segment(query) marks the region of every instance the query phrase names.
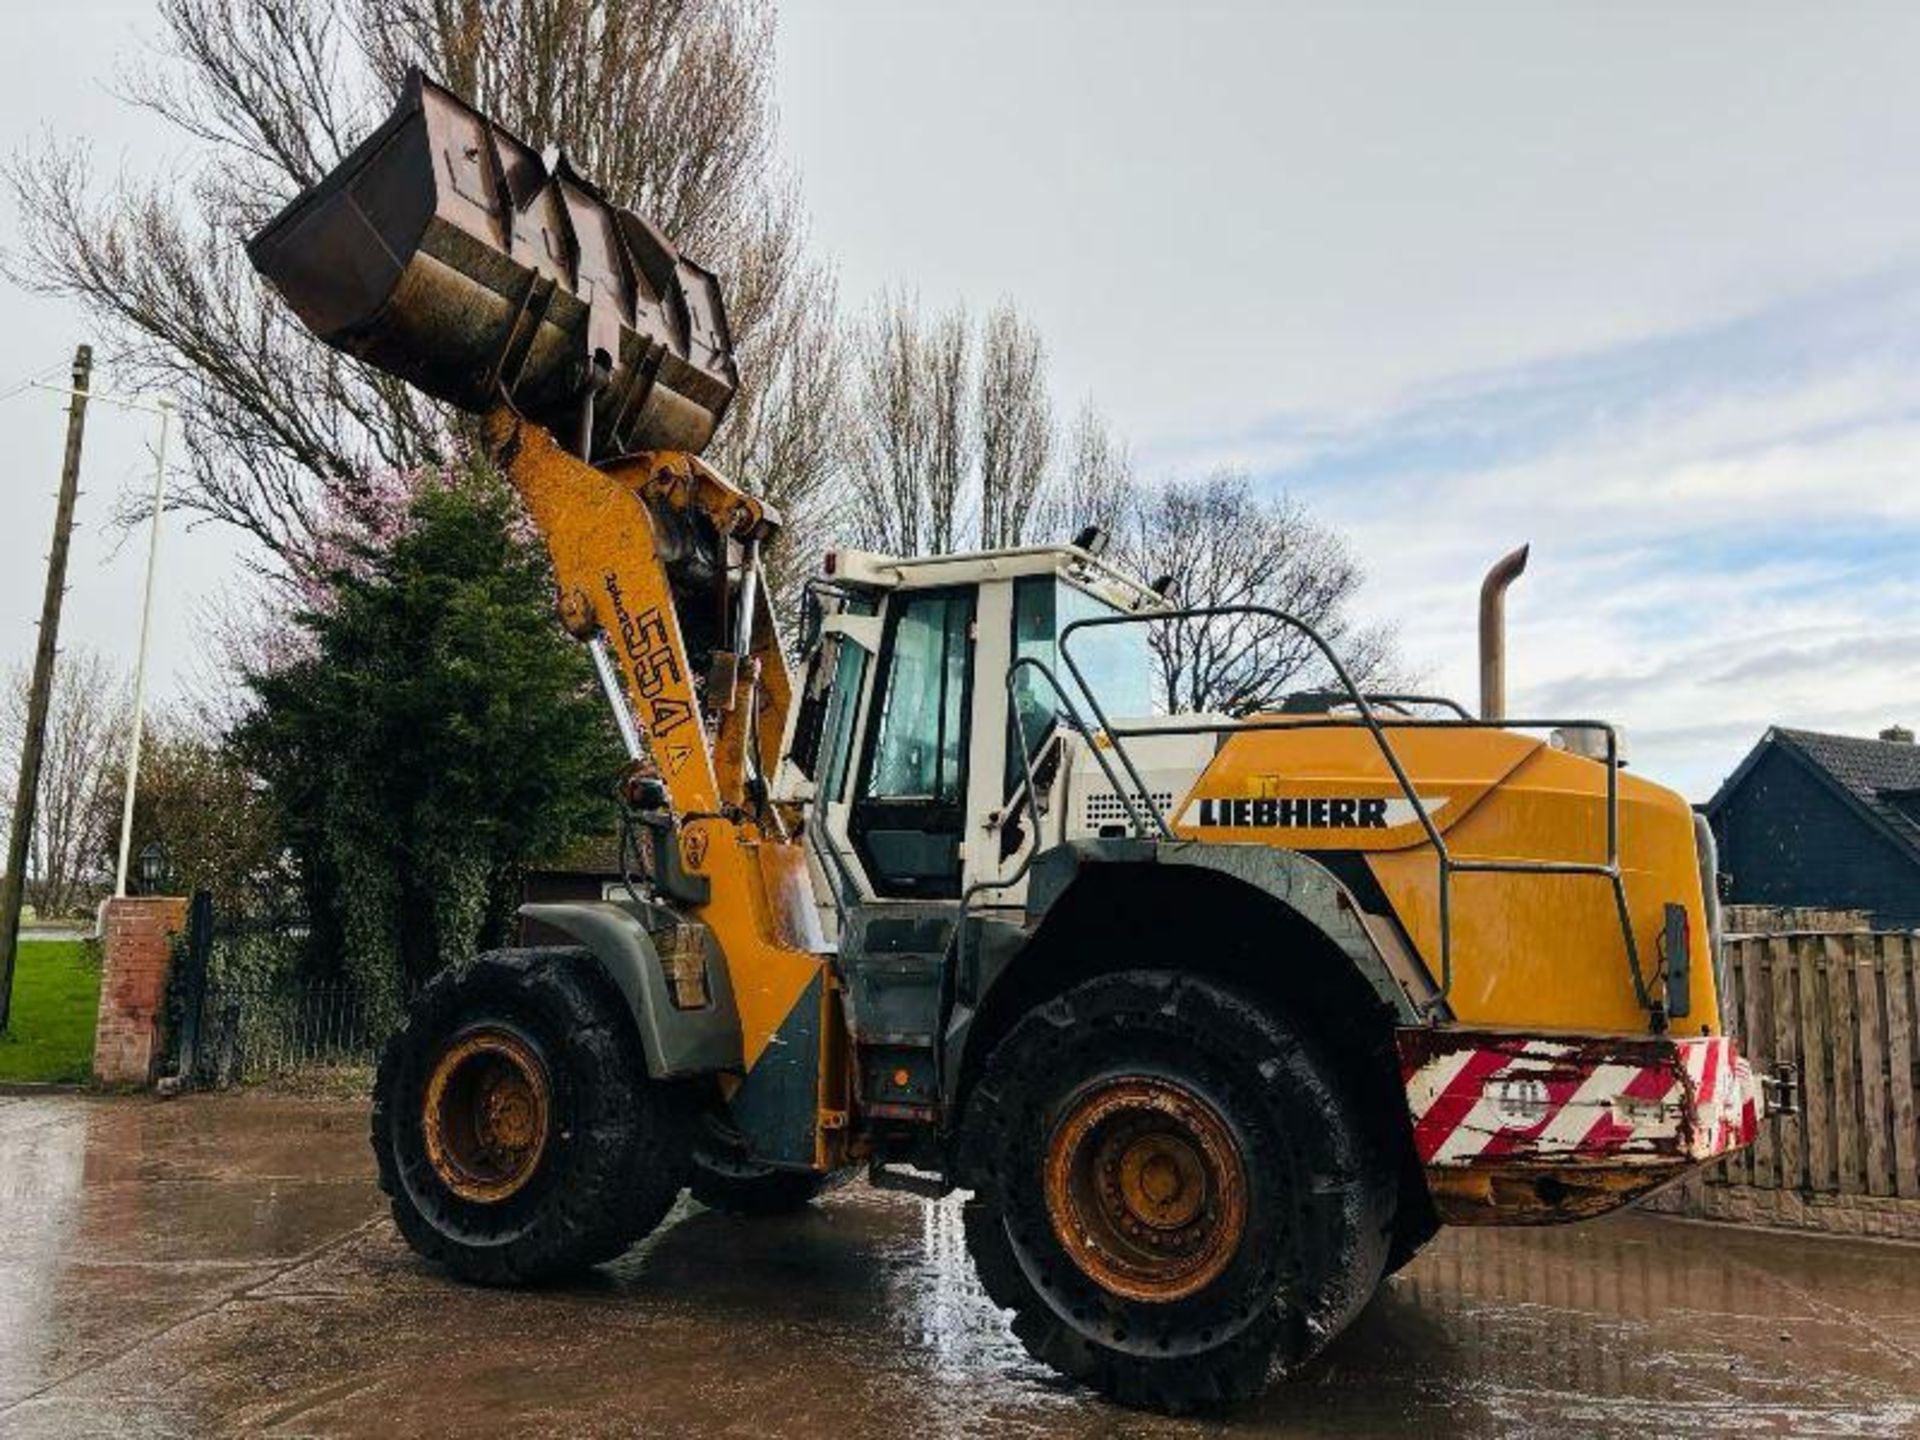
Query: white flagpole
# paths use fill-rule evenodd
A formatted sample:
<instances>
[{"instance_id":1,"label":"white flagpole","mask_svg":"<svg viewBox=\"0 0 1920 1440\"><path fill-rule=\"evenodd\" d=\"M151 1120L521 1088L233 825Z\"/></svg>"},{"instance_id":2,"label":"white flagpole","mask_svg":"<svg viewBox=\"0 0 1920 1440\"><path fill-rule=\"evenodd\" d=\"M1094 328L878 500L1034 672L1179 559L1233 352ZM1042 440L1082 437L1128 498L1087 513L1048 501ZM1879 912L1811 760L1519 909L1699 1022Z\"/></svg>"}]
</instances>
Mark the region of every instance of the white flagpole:
<instances>
[{"instance_id":1,"label":"white flagpole","mask_svg":"<svg viewBox=\"0 0 1920 1440\"><path fill-rule=\"evenodd\" d=\"M148 651L153 608L156 565L164 501L169 427L174 405L164 399L159 404L160 421L147 564L137 660L131 734L129 744L115 886L115 897L126 897L136 789L142 744Z\"/></svg>"}]
</instances>

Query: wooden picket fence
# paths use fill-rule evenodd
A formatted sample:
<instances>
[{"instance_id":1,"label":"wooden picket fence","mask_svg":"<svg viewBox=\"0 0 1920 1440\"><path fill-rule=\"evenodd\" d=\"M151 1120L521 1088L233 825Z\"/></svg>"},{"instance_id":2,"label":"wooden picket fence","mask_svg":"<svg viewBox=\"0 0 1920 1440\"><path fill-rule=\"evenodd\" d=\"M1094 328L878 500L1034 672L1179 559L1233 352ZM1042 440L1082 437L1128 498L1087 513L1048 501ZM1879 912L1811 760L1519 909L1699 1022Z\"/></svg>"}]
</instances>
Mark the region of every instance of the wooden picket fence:
<instances>
[{"instance_id":1,"label":"wooden picket fence","mask_svg":"<svg viewBox=\"0 0 1920 1440\"><path fill-rule=\"evenodd\" d=\"M1651 1207L1717 1218L1753 1220L1831 1230L1920 1238L1920 1126L1915 1103L1920 1084L1919 934L1858 932L1737 935L1729 939L1728 995L1722 998L1727 1024L1759 1074L1778 1060L1798 1066L1802 1085L1802 1113L1764 1124L1755 1145L1654 1199Z\"/></svg>"}]
</instances>

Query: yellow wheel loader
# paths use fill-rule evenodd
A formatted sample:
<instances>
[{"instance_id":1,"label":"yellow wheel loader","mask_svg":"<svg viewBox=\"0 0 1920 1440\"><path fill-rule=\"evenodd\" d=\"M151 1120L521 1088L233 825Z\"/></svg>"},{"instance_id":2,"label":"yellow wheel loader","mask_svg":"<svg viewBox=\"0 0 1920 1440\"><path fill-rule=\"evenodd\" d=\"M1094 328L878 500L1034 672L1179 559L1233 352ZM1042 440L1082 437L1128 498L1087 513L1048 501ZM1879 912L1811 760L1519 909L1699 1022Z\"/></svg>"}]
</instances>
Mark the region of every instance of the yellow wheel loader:
<instances>
[{"instance_id":1,"label":"yellow wheel loader","mask_svg":"<svg viewBox=\"0 0 1920 1440\"><path fill-rule=\"evenodd\" d=\"M1124 1403L1177 1411L1247 1396L1324 1345L1439 1225L1557 1223L1611 1210L1751 1140L1767 1095L1723 1031L1712 839L1678 795L1623 771L1615 730L1594 719L1519 720L1360 690L1310 625L1270 612L1316 647L1336 685L1255 716L1154 715L1149 649L1155 626L1211 620L1105 563L1095 533L1075 543L930 558L835 552L808 586L794 685L760 572L779 516L698 459L737 385L719 284L648 223L418 75L379 132L251 242L252 261L321 338L475 415L552 554L561 624L589 647L626 744L630 872L622 899L525 907L572 944L478 955L425 987L380 1064L372 1130L381 1181L406 1240L452 1275L493 1285L540 1281L612 1258L659 1223L681 1191L739 1213L792 1210L847 1172L933 1198L963 1190L965 1231L982 1283L1033 1355Z\"/></svg>"}]
</instances>

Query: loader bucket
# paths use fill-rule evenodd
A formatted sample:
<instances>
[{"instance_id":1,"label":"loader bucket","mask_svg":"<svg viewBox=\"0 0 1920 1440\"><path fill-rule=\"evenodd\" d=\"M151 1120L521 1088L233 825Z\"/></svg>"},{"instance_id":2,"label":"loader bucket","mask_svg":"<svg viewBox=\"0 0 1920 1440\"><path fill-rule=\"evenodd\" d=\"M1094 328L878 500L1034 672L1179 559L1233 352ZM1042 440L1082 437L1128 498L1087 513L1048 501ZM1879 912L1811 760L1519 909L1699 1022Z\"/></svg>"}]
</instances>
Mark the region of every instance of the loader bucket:
<instances>
[{"instance_id":1,"label":"loader bucket","mask_svg":"<svg viewBox=\"0 0 1920 1440\"><path fill-rule=\"evenodd\" d=\"M251 262L320 339L461 409L484 412L502 399L575 444L590 382L593 386L591 457L664 449L698 452L708 443L738 385L718 280L683 256L647 221L610 203L559 158L552 162L417 71L408 78L394 113L335 170L298 197L248 244Z\"/></svg>"}]
</instances>

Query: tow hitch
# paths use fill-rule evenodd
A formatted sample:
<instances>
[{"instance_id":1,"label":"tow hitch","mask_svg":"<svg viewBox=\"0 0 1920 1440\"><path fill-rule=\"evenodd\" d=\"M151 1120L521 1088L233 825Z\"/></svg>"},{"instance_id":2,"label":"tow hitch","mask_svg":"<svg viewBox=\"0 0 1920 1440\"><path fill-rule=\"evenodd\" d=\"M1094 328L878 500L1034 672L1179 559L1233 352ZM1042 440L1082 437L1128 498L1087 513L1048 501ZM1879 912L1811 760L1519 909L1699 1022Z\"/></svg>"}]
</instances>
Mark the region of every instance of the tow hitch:
<instances>
[{"instance_id":1,"label":"tow hitch","mask_svg":"<svg viewBox=\"0 0 1920 1440\"><path fill-rule=\"evenodd\" d=\"M1765 1116L1769 1117L1782 1116L1798 1116L1801 1112L1801 1085L1798 1067L1790 1062L1775 1062L1769 1072L1759 1076Z\"/></svg>"}]
</instances>

